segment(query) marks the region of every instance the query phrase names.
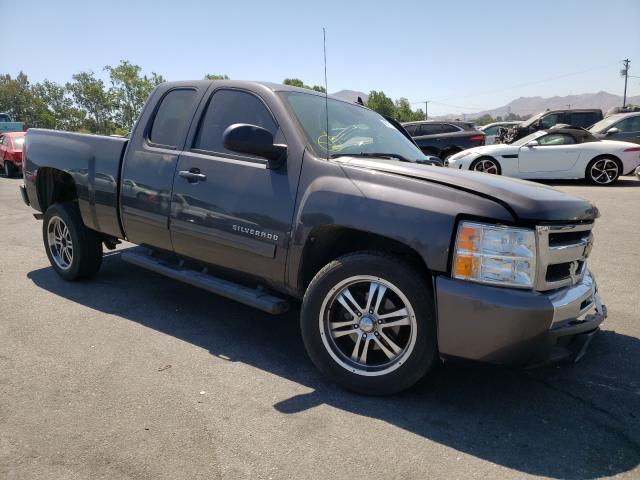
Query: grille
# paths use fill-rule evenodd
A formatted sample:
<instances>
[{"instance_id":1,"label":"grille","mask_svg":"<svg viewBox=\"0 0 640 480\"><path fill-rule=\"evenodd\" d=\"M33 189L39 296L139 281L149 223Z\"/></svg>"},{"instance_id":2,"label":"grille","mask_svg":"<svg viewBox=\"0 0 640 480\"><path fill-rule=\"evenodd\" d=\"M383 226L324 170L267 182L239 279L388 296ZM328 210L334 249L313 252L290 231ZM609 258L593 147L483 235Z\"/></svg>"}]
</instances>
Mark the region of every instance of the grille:
<instances>
[{"instance_id":1,"label":"grille","mask_svg":"<svg viewBox=\"0 0 640 480\"><path fill-rule=\"evenodd\" d=\"M536 290L545 291L572 285L581 281L586 271L586 261L593 244L592 223L586 224L543 226L537 226L538 261L537 265Z\"/></svg>"}]
</instances>

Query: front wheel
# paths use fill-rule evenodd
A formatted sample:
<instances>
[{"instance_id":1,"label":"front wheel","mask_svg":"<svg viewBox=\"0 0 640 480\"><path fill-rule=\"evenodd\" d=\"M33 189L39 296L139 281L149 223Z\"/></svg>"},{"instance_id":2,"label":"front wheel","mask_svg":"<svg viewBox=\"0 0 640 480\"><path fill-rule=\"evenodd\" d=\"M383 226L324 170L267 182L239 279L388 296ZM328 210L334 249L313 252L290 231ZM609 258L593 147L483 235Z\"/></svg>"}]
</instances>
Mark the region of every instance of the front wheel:
<instances>
[{"instance_id":1,"label":"front wheel","mask_svg":"<svg viewBox=\"0 0 640 480\"><path fill-rule=\"evenodd\" d=\"M437 354L436 328L433 298L429 284L418 271L398 258L376 253L362 252L343 256L324 267L313 279L304 296L301 317L302 336L308 353L317 368L335 382L345 388L360 393L379 395L395 393L410 387L426 374L434 364Z\"/></svg>"},{"instance_id":2,"label":"front wheel","mask_svg":"<svg viewBox=\"0 0 640 480\"><path fill-rule=\"evenodd\" d=\"M471 170L492 174L501 175L501 169L499 164L496 160L491 157L482 157L473 161L469 168Z\"/></svg>"},{"instance_id":3,"label":"front wheel","mask_svg":"<svg viewBox=\"0 0 640 480\"><path fill-rule=\"evenodd\" d=\"M43 218L43 239L46 252L52 266L59 275L66 280L74 280L91 276L99 270L102 260L102 241L98 233L86 227L82 220L77 204L70 202L53 204L46 211Z\"/></svg>"},{"instance_id":4,"label":"front wheel","mask_svg":"<svg viewBox=\"0 0 640 480\"><path fill-rule=\"evenodd\" d=\"M597 185L608 185L614 183L618 178L620 174L620 167L618 163L615 159L608 157L603 157L601 158L592 160L588 165L586 171L586 179L591 183Z\"/></svg>"}]
</instances>

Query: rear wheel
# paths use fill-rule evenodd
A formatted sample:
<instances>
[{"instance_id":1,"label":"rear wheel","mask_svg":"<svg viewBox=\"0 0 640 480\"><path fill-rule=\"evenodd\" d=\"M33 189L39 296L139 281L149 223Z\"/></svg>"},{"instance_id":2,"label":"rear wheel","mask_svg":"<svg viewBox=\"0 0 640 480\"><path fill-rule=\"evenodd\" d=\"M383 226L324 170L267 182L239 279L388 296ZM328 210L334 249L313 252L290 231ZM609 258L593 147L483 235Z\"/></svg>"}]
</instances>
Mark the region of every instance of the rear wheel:
<instances>
[{"instance_id":1,"label":"rear wheel","mask_svg":"<svg viewBox=\"0 0 640 480\"><path fill-rule=\"evenodd\" d=\"M499 164L496 160L491 157L482 157L473 161L469 168L471 170L492 174L501 175L501 169Z\"/></svg>"},{"instance_id":2,"label":"rear wheel","mask_svg":"<svg viewBox=\"0 0 640 480\"><path fill-rule=\"evenodd\" d=\"M6 177L9 178L13 178L17 173L17 169L13 163L9 161L5 161L4 164L4 172Z\"/></svg>"},{"instance_id":3,"label":"rear wheel","mask_svg":"<svg viewBox=\"0 0 640 480\"><path fill-rule=\"evenodd\" d=\"M609 185L615 182L618 178L621 172L620 166L617 160L611 157L602 157L592 160L588 165L586 171L586 179L591 183L597 185Z\"/></svg>"},{"instance_id":4,"label":"rear wheel","mask_svg":"<svg viewBox=\"0 0 640 480\"><path fill-rule=\"evenodd\" d=\"M366 394L391 394L408 388L425 375L435 362L437 350L434 304L429 285L415 269L398 258L376 253L363 252L344 256L328 264L314 277L304 297L301 318L302 335L307 351L317 368L344 388Z\"/></svg>"},{"instance_id":5,"label":"rear wheel","mask_svg":"<svg viewBox=\"0 0 640 480\"><path fill-rule=\"evenodd\" d=\"M74 280L91 276L99 270L102 260L102 240L98 233L86 227L82 221L77 205L71 202L53 204L47 210L43 218L43 239L47 255L54 270L65 280Z\"/></svg>"}]
</instances>

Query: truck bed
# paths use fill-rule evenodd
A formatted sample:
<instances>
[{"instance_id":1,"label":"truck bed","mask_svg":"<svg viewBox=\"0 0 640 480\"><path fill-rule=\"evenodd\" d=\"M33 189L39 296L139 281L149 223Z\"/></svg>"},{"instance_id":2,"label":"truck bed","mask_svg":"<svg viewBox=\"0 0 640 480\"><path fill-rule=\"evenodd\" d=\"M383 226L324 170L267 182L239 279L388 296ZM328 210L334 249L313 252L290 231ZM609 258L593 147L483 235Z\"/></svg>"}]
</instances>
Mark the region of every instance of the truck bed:
<instances>
[{"instance_id":1,"label":"truck bed","mask_svg":"<svg viewBox=\"0 0 640 480\"><path fill-rule=\"evenodd\" d=\"M120 167L128 141L127 138L66 132L42 129L30 129L26 137L25 148L28 152L29 163L25 165L25 184L28 196L34 208L41 210L37 199L36 184L40 165L44 165L48 168L56 168L71 175L75 183L81 215L86 226L109 235L122 238L123 234L118 213L118 203Z\"/></svg>"}]
</instances>

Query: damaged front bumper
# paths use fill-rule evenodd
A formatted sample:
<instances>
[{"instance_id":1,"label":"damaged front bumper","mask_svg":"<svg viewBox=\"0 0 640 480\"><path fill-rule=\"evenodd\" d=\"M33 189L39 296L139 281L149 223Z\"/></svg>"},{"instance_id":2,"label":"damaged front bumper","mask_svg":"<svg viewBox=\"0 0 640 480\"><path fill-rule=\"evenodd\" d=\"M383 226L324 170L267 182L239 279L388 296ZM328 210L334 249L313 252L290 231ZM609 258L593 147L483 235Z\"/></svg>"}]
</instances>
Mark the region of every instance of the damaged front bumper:
<instances>
[{"instance_id":1,"label":"damaged front bumper","mask_svg":"<svg viewBox=\"0 0 640 480\"><path fill-rule=\"evenodd\" d=\"M436 287L438 322L438 341L441 357L461 358L499 364L518 366L533 366L565 359L579 360L584 354L593 336L607 315L607 309L601 302L596 283L591 273L587 271L581 281L575 285L550 292L526 291L488 286L440 276L436 278Z\"/></svg>"}]
</instances>

